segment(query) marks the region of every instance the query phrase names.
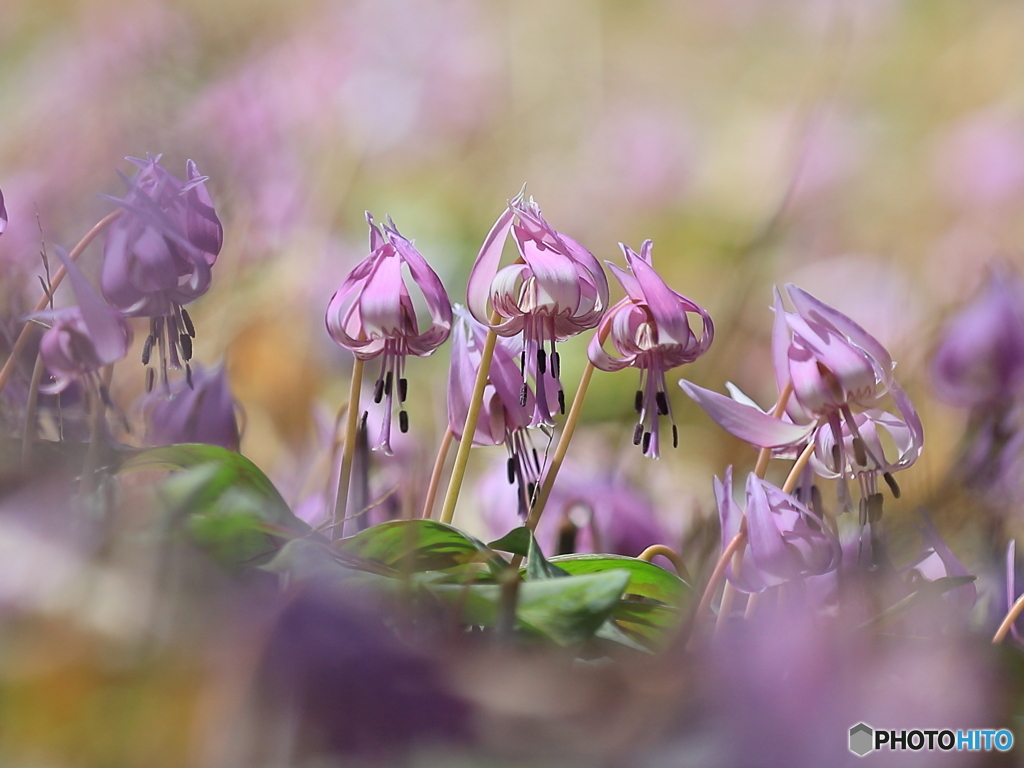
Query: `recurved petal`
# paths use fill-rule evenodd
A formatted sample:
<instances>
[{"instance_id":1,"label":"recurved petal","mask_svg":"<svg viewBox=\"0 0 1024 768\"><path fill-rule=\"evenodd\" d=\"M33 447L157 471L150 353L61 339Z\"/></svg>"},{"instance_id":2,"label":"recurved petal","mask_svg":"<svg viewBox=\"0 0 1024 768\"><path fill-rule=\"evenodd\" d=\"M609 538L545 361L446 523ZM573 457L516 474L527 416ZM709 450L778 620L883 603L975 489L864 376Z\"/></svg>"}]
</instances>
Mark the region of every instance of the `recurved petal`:
<instances>
[{"instance_id":1,"label":"recurved petal","mask_svg":"<svg viewBox=\"0 0 1024 768\"><path fill-rule=\"evenodd\" d=\"M541 247L536 240L529 237L521 227L513 226L513 234L519 247L520 253L536 279L536 307L547 307L552 314L566 314L573 316L580 306L581 291L577 269L571 258L557 251Z\"/></svg>"},{"instance_id":2,"label":"recurved petal","mask_svg":"<svg viewBox=\"0 0 1024 768\"><path fill-rule=\"evenodd\" d=\"M72 260L64 249L58 246L55 249L67 272L84 322L97 355L102 364L108 364L125 357L132 338L131 328L119 312L109 306L94 289L76 263Z\"/></svg>"},{"instance_id":3,"label":"recurved petal","mask_svg":"<svg viewBox=\"0 0 1024 768\"><path fill-rule=\"evenodd\" d=\"M741 404L728 397L700 387L684 379L679 382L684 391L704 409L713 420L733 435L757 447L778 448L797 444L807 439L816 427L815 422L801 426L776 419L754 407Z\"/></svg>"},{"instance_id":4,"label":"recurved petal","mask_svg":"<svg viewBox=\"0 0 1024 768\"><path fill-rule=\"evenodd\" d=\"M186 206L186 228L189 241L204 254L208 264L213 264L223 245L223 227L214 209L212 200L205 186L207 177L200 175L193 160L187 160L186 172L185 198Z\"/></svg>"},{"instance_id":5,"label":"recurved petal","mask_svg":"<svg viewBox=\"0 0 1024 768\"><path fill-rule=\"evenodd\" d=\"M491 294L491 284L497 274L504 244L515 217L515 213L511 208L507 208L498 218L485 239L472 268L467 285L467 305L470 311L480 323L490 324L490 312L487 305Z\"/></svg>"}]
</instances>

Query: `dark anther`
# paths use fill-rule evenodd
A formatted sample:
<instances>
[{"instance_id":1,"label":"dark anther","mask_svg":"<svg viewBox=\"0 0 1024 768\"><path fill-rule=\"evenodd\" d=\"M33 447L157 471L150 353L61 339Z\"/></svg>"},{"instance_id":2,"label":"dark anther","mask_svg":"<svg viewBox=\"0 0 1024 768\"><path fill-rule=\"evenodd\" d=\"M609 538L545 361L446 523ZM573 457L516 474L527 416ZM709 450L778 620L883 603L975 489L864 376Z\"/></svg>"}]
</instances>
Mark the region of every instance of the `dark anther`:
<instances>
[{"instance_id":1,"label":"dark anther","mask_svg":"<svg viewBox=\"0 0 1024 768\"><path fill-rule=\"evenodd\" d=\"M868 506L866 498L861 498L858 505L859 511L859 525L863 527L868 521Z\"/></svg>"},{"instance_id":2,"label":"dark anther","mask_svg":"<svg viewBox=\"0 0 1024 768\"><path fill-rule=\"evenodd\" d=\"M398 386L399 400L404 403L406 401L408 392L408 380L404 377L399 379Z\"/></svg>"},{"instance_id":3,"label":"dark anther","mask_svg":"<svg viewBox=\"0 0 1024 768\"><path fill-rule=\"evenodd\" d=\"M384 382L382 378L379 378L375 384L374 390L374 394L373 398L375 403L380 403L382 400L384 392Z\"/></svg>"},{"instance_id":4,"label":"dark anther","mask_svg":"<svg viewBox=\"0 0 1024 768\"><path fill-rule=\"evenodd\" d=\"M570 520L565 519L559 530L559 534L556 549L556 554L560 555L569 554L573 554L575 550L577 534L577 528Z\"/></svg>"},{"instance_id":5,"label":"dark anther","mask_svg":"<svg viewBox=\"0 0 1024 768\"><path fill-rule=\"evenodd\" d=\"M645 454L647 453L650 447L652 437L652 433L648 432L644 432L642 439L642 449Z\"/></svg>"},{"instance_id":6,"label":"dark anther","mask_svg":"<svg viewBox=\"0 0 1024 768\"><path fill-rule=\"evenodd\" d=\"M536 482L527 482L527 493L528 499L532 500L534 496L536 488Z\"/></svg>"},{"instance_id":7,"label":"dark anther","mask_svg":"<svg viewBox=\"0 0 1024 768\"><path fill-rule=\"evenodd\" d=\"M558 379L560 376L560 358L558 353L553 350L550 355L551 369L553 378Z\"/></svg>"},{"instance_id":8,"label":"dark anther","mask_svg":"<svg viewBox=\"0 0 1024 768\"><path fill-rule=\"evenodd\" d=\"M527 402L528 390L528 385L524 382L520 393L520 397L519 402L521 407L525 407Z\"/></svg>"},{"instance_id":9,"label":"dark anther","mask_svg":"<svg viewBox=\"0 0 1024 768\"><path fill-rule=\"evenodd\" d=\"M182 306L181 311L181 317L187 333L191 338L195 338L196 334L194 325L187 311Z\"/></svg>"},{"instance_id":10,"label":"dark anther","mask_svg":"<svg viewBox=\"0 0 1024 768\"><path fill-rule=\"evenodd\" d=\"M192 346L192 338L186 334L180 334L179 340L182 353L182 357L186 362L191 360L193 351Z\"/></svg>"},{"instance_id":11,"label":"dark anther","mask_svg":"<svg viewBox=\"0 0 1024 768\"><path fill-rule=\"evenodd\" d=\"M536 448L532 448L532 455L535 467L539 469L540 465L538 452L537 452Z\"/></svg>"},{"instance_id":12,"label":"dark anther","mask_svg":"<svg viewBox=\"0 0 1024 768\"><path fill-rule=\"evenodd\" d=\"M507 464L507 479L509 484L513 484L515 480L515 469L516 463L514 457L509 457Z\"/></svg>"},{"instance_id":13,"label":"dark anther","mask_svg":"<svg viewBox=\"0 0 1024 768\"><path fill-rule=\"evenodd\" d=\"M152 392L155 378L155 370L148 367L146 375L146 392L148 393Z\"/></svg>"},{"instance_id":14,"label":"dark anther","mask_svg":"<svg viewBox=\"0 0 1024 768\"><path fill-rule=\"evenodd\" d=\"M833 467L834 471L839 472L842 470L841 461L841 450L838 443L833 443L832 450Z\"/></svg>"},{"instance_id":15,"label":"dark anther","mask_svg":"<svg viewBox=\"0 0 1024 768\"><path fill-rule=\"evenodd\" d=\"M824 518L823 498L820 490L817 485L811 485L811 509L822 518Z\"/></svg>"},{"instance_id":16,"label":"dark anther","mask_svg":"<svg viewBox=\"0 0 1024 768\"><path fill-rule=\"evenodd\" d=\"M881 520L883 509L883 495L880 493L870 494L867 500L868 520L871 524Z\"/></svg>"},{"instance_id":17,"label":"dark anther","mask_svg":"<svg viewBox=\"0 0 1024 768\"><path fill-rule=\"evenodd\" d=\"M643 393L641 390L637 390L635 394L634 407L636 413L641 413L643 408Z\"/></svg>"},{"instance_id":18,"label":"dark anther","mask_svg":"<svg viewBox=\"0 0 1024 768\"><path fill-rule=\"evenodd\" d=\"M525 376L526 356L526 352L524 349L521 354L520 367Z\"/></svg>"},{"instance_id":19,"label":"dark anther","mask_svg":"<svg viewBox=\"0 0 1024 768\"><path fill-rule=\"evenodd\" d=\"M893 494L894 498L899 499L901 495L901 489L897 482L890 472L884 472L883 478Z\"/></svg>"},{"instance_id":20,"label":"dark anther","mask_svg":"<svg viewBox=\"0 0 1024 768\"><path fill-rule=\"evenodd\" d=\"M557 397L559 406L560 414L564 415L566 412L565 401L564 390L559 389Z\"/></svg>"},{"instance_id":21,"label":"dark anther","mask_svg":"<svg viewBox=\"0 0 1024 768\"><path fill-rule=\"evenodd\" d=\"M148 365L150 360L153 345L155 341L154 337L150 335L145 340L142 352L141 360L143 365Z\"/></svg>"},{"instance_id":22,"label":"dark anther","mask_svg":"<svg viewBox=\"0 0 1024 768\"><path fill-rule=\"evenodd\" d=\"M860 437L855 436L853 440L853 448L856 461L861 466L867 466L867 457L864 442Z\"/></svg>"},{"instance_id":23,"label":"dark anther","mask_svg":"<svg viewBox=\"0 0 1024 768\"><path fill-rule=\"evenodd\" d=\"M675 424L672 425L673 444L673 448L678 448L679 443L678 434L678 430Z\"/></svg>"},{"instance_id":24,"label":"dark anther","mask_svg":"<svg viewBox=\"0 0 1024 768\"><path fill-rule=\"evenodd\" d=\"M391 396L393 389L393 373L390 371L388 371L385 378L384 389L384 395Z\"/></svg>"},{"instance_id":25,"label":"dark anther","mask_svg":"<svg viewBox=\"0 0 1024 768\"><path fill-rule=\"evenodd\" d=\"M546 371L546 351L542 348L537 349L537 358L538 374L543 375Z\"/></svg>"},{"instance_id":26,"label":"dark anther","mask_svg":"<svg viewBox=\"0 0 1024 768\"><path fill-rule=\"evenodd\" d=\"M667 398L664 391L658 391L656 394L656 401L659 415L668 415L669 411Z\"/></svg>"},{"instance_id":27,"label":"dark anther","mask_svg":"<svg viewBox=\"0 0 1024 768\"><path fill-rule=\"evenodd\" d=\"M634 429L633 438L633 445L640 445L643 434L643 423L637 423Z\"/></svg>"},{"instance_id":28,"label":"dark anther","mask_svg":"<svg viewBox=\"0 0 1024 768\"><path fill-rule=\"evenodd\" d=\"M399 422L400 432L404 434L408 432L409 426L408 413L404 410L400 410L399 415Z\"/></svg>"},{"instance_id":29,"label":"dark anther","mask_svg":"<svg viewBox=\"0 0 1024 768\"><path fill-rule=\"evenodd\" d=\"M367 425L368 417L368 411L364 411L361 417L359 425L359 430L365 430Z\"/></svg>"},{"instance_id":30,"label":"dark anther","mask_svg":"<svg viewBox=\"0 0 1024 768\"><path fill-rule=\"evenodd\" d=\"M187 362L185 365L186 377L186 381L187 385L190 390L194 390L194 387L192 377L192 370L189 364Z\"/></svg>"}]
</instances>

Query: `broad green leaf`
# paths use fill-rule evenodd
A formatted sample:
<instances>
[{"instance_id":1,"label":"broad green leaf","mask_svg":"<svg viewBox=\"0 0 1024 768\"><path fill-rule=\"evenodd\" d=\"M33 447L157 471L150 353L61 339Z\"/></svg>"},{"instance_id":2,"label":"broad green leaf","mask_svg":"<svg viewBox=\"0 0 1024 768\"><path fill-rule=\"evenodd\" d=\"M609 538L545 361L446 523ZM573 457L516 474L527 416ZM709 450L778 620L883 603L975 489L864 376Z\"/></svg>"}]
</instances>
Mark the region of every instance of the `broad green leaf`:
<instances>
[{"instance_id":1,"label":"broad green leaf","mask_svg":"<svg viewBox=\"0 0 1024 768\"><path fill-rule=\"evenodd\" d=\"M499 539L489 542L487 546L493 549L525 557L528 555L532 536L530 530L525 526L521 526L514 529Z\"/></svg>"},{"instance_id":2,"label":"broad green leaf","mask_svg":"<svg viewBox=\"0 0 1024 768\"><path fill-rule=\"evenodd\" d=\"M625 591L627 595L633 595L671 605L677 606L691 593L691 587L676 575L652 563L619 555L601 554L573 554L552 557L549 562L572 575L578 575L604 572L610 570L627 570L630 574L630 581Z\"/></svg>"},{"instance_id":3,"label":"broad green leaf","mask_svg":"<svg viewBox=\"0 0 1024 768\"><path fill-rule=\"evenodd\" d=\"M643 601L633 600L627 596L622 599L613 611L612 618L616 626L633 640L652 650L661 649L673 637L681 619L680 611L674 607Z\"/></svg>"},{"instance_id":4,"label":"broad green leaf","mask_svg":"<svg viewBox=\"0 0 1024 768\"><path fill-rule=\"evenodd\" d=\"M473 562L491 562L499 567L504 562L481 542L452 526L431 520L418 519L389 521L365 530L353 536L337 541L333 546L340 553L353 555L382 564L404 574L447 569Z\"/></svg>"},{"instance_id":5,"label":"broad green leaf","mask_svg":"<svg viewBox=\"0 0 1024 768\"><path fill-rule=\"evenodd\" d=\"M569 575L567 571L551 564L544 556L534 535L530 531L526 576L527 580L535 580L564 577Z\"/></svg>"}]
</instances>

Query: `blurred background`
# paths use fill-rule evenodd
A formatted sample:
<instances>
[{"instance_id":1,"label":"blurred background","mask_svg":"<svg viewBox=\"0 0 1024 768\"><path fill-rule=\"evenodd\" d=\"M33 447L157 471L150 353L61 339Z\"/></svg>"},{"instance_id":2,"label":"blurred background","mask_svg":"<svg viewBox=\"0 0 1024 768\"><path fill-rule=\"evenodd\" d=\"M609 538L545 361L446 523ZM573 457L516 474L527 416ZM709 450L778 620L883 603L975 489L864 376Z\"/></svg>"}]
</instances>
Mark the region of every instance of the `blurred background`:
<instances>
[{"instance_id":1,"label":"blurred background","mask_svg":"<svg viewBox=\"0 0 1024 768\"><path fill-rule=\"evenodd\" d=\"M887 344L925 424L926 450L920 462L900 477L904 498L886 509L897 539L917 505L930 504L953 548L975 572L989 562L988 544L956 513L936 502L968 415L934 399L927 369L944 316L977 293L992 259L1018 264L1024 235L1024 5L1010 0L515 0L163 0L0 0L0 180L11 222L0 242L0 312L9 326L38 297L39 241L70 246L113 206L98 195L124 192L117 174L134 172L123 157L163 153L163 164L180 177L190 157L204 174L226 232L211 291L189 308L197 325L196 359L211 366L224 359L246 422L241 449L276 480L289 502L297 506L327 480L324 434L346 397L352 355L334 345L324 330L324 310L339 281L368 250L363 210L392 217L443 278L453 301L463 302L469 267L493 221L525 182L553 226L580 241L599 258L623 263L617 244L654 240L654 262L670 285L708 309L717 323L716 341L708 355L668 378L682 445L652 463L630 445L636 372L596 375L569 461L627 478L650 493L659 518L676 540L715 515L711 479L729 464L752 466L754 452L720 430L674 384L681 376L721 392L729 379L765 406L776 397L769 356L771 286L791 281L847 313ZM422 485L445 424L446 346L432 357L409 361L411 430L398 475ZM113 395L127 410L144 385L137 348L115 373ZM561 376L571 397L585 360L587 336L565 344ZM471 478L456 521L479 530ZM87 274L97 275L102 250L95 245L81 259ZM487 450L470 466L473 479L487 471Z\"/></svg>"}]
</instances>

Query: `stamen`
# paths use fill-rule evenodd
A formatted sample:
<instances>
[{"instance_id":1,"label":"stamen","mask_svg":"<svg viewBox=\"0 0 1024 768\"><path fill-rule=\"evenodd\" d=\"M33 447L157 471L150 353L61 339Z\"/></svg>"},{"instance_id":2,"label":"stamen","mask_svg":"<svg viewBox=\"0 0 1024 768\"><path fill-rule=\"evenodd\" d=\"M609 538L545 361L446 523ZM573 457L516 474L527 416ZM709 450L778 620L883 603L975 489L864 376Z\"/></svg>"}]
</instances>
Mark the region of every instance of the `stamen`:
<instances>
[{"instance_id":1,"label":"stamen","mask_svg":"<svg viewBox=\"0 0 1024 768\"><path fill-rule=\"evenodd\" d=\"M399 379L399 384L398 388L399 398L400 402L405 402L407 398L408 388L408 380L403 377Z\"/></svg>"},{"instance_id":2,"label":"stamen","mask_svg":"<svg viewBox=\"0 0 1024 768\"><path fill-rule=\"evenodd\" d=\"M510 485L514 483L515 479L515 469L516 463L514 457L509 457L507 461L507 480Z\"/></svg>"},{"instance_id":3,"label":"stamen","mask_svg":"<svg viewBox=\"0 0 1024 768\"><path fill-rule=\"evenodd\" d=\"M151 393L153 389L155 377L155 370L152 368L147 368L146 375L146 392Z\"/></svg>"},{"instance_id":4,"label":"stamen","mask_svg":"<svg viewBox=\"0 0 1024 768\"><path fill-rule=\"evenodd\" d=\"M539 456L536 448L532 448L532 455L534 464L539 470L540 466Z\"/></svg>"},{"instance_id":5,"label":"stamen","mask_svg":"<svg viewBox=\"0 0 1024 768\"><path fill-rule=\"evenodd\" d=\"M867 458L866 451L863 439L856 435L853 439L853 446L856 462L862 466L867 466Z\"/></svg>"},{"instance_id":6,"label":"stamen","mask_svg":"<svg viewBox=\"0 0 1024 768\"><path fill-rule=\"evenodd\" d=\"M543 348L539 348L537 352L537 358L538 374L543 375L546 371L546 353Z\"/></svg>"},{"instance_id":7,"label":"stamen","mask_svg":"<svg viewBox=\"0 0 1024 768\"><path fill-rule=\"evenodd\" d=\"M181 311L181 317L187 333L191 338L195 338L196 334L194 325L187 311L182 306Z\"/></svg>"},{"instance_id":8,"label":"stamen","mask_svg":"<svg viewBox=\"0 0 1024 768\"><path fill-rule=\"evenodd\" d=\"M637 390L635 394L634 407L636 413L641 413L643 406L643 393L641 390Z\"/></svg>"},{"instance_id":9,"label":"stamen","mask_svg":"<svg viewBox=\"0 0 1024 768\"><path fill-rule=\"evenodd\" d=\"M553 378L558 379L560 376L560 359L559 355L556 351L552 350L550 357L551 366L551 370Z\"/></svg>"},{"instance_id":10,"label":"stamen","mask_svg":"<svg viewBox=\"0 0 1024 768\"><path fill-rule=\"evenodd\" d=\"M400 432L404 434L408 432L409 426L408 415L405 410L400 410L399 415L399 420Z\"/></svg>"},{"instance_id":11,"label":"stamen","mask_svg":"<svg viewBox=\"0 0 1024 768\"><path fill-rule=\"evenodd\" d=\"M526 358L526 353L525 349L521 352L520 367L521 371L525 376Z\"/></svg>"},{"instance_id":12,"label":"stamen","mask_svg":"<svg viewBox=\"0 0 1024 768\"><path fill-rule=\"evenodd\" d=\"M669 411L667 398L665 392L659 390L656 394L656 401L659 415L668 415Z\"/></svg>"},{"instance_id":13,"label":"stamen","mask_svg":"<svg viewBox=\"0 0 1024 768\"><path fill-rule=\"evenodd\" d=\"M148 365L150 360L153 346L155 340L153 336L149 335L146 339L143 347L141 359L143 365Z\"/></svg>"},{"instance_id":14,"label":"stamen","mask_svg":"<svg viewBox=\"0 0 1024 768\"><path fill-rule=\"evenodd\" d=\"M382 378L378 378L378 379L375 383L373 401L378 404L382 401L384 392L384 382Z\"/></svg>"},{"instance_id":15,"label":"stamen","mask_svg":"<svg viewBox=\"0 0 1024 768\"><path fill-rule=\"evenodd\" d=\"M901 495L901 489L897 482L890 472L883 473L883 478L890 489L895 499L899 499Z\"/></svg>"},{"instance_id":16,"label":"stamen","mask_svg":"<svg viewBox=\"0 0 1024 768\"><path fill-rule=\"evenodd\" d=\"M817 485L811 485L811 509L821 517L824 518L823 498L820 490Z\"/></svg>"},{"instance_id":17,"label":"stamen","mask_svg":"<svg viewBox=\"0 0 1024 768\"><path fill-rule=\"evenodd\" d=\"M842 474L841 454L841 450L838 442L833 443L831 452L833 461L833 470L838 473Z\"/></svg>"},{"instance_id":18,"label":"stamen","mask_svg":"<svg viewBox=\"0 0 1024 768\"><path fill-rule=\"evenodd\" d=\"M883 510L883 502L884 496L880 493L870 494L867 500L868 519L870 523L875 523L881 519Z\"/></svg>"},{"instance_id":19,"label":"stamen","mask_svg":"<svg viewBox=\"0 0 1024 768\"><path fill-rule=\"evenodd\" d=\"M194 390L194 387L192 377L192 370L189 364L187 362L185 365L186 377L186 381L187 385L190 390Z\"/></svg>"},{"instance_id":20,"label":"stamen","mask_svg":"<svg viewBox=\"0 0 1024 768\"><path fill-rule=\"evenodd\" d=\"M679 443L677 426L674 423L672 426L673 444L673 448L678 448Z\"/></svg>"},{"instance_id":21,"label":"stamen","mask_svg":"<svg viewBox=\"0 0 1024 768\"><path fill-rule=\"evenodd\" d=\"M531 481L527 483L527 495L528 499L532 502L536 488L536 483Z\"/></svg>"},{"instance_id":22,"label":"stamen","mask_svg":"<svg viewBox=\"0 0 1024 768\"><path fill-rule=\"evenodd\" d=\"M527 402L528 390L528 385L524 382L520 393L520 397L519 402L521 407L525 407Z\"/></svg>"},{"instance_id":23,"label":"stamen","mask_svg":"<svg viewBox=\"0 0 1024 768\"><path fill-rule=\"evenodd\" d=\"M557 397L559 406L560 414L564 415L566 412L564 390L559 389Z\"/></svg>"},{"instance_id":24,"label":"stamen","mask_svg":"<svg viewBox=\"0 0 1024 768\"><path fill-rule=\"evenodd\" d=\"M391 396L393 389L393 373L390 371L388 371L385 378L384 387L384 395Z\"/></svg>"},{"instance_id":25,"label":"stamen","mask_svg":"<svg viewBox=\"0 0 1024 768\"><path fill-rule=\"evenodd\" d=\"M187 362L191 360L193 352L192 344L192 340L190 336L183 333L179 337L182 355L182 359Z\"/></svg>"},{"instance_id":26,"label":"stamen","mask_svg":"<svg viewBox=\"0 0 1024 768\"><path fill-rule=\"evenodd\" d=\"M642 439L642 449L645 454L649 451L652 435L653 434L649 432L644 432Z\"/></svg>"},{"instance_id":27,"label":"stamen","mask_svg":"<svg viewBox=\"0 0 1024 768\"><path fill-rule=\"evenodd\" d=\"M637 423L634 429L633 438L633 445L640 445L643 434L643 423Z\"/></svg>"}]
</instances>

